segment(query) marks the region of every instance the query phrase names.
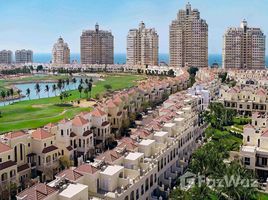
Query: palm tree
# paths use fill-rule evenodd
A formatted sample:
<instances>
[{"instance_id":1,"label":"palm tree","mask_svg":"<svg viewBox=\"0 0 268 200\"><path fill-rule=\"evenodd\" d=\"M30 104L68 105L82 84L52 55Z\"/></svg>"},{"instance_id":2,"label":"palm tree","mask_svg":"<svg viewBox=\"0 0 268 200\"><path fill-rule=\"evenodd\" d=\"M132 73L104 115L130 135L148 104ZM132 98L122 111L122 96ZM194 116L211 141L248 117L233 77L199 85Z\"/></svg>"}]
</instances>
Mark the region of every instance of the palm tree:
<instances>
[{"instance_id":1,"label":"palm tree","mask_svg":"<svg viewBox=\"0 0 268 200\"><path fill-rule=\"evenodd\" d=\"M36 93L38 96L40 100L40 93L41 89L39 83L36 83L35 86Z\"/></svg>"},{"instance_id":2,"label":"palm tree","mask_svg":"<svg viewBox=\"0 0 268 200\"><path fill-rule=\"evenodd\" d=\"M55 94L56 97L56 94L57 87L54 83L52 86L52 92L54 92Z\"/></svg>"},{"instance_id":3,"label":"palm tree","mask_svg":"<svg viewBox=\"0 0 268 200\"><path fill-rule=\"evenodd\" d=\"M49 85L45 85L45 92L47 92L49 98L49 92L50 88Z\"/></svg>"},{"instance_id":4,"label":"palm tree","mask_svg":"<svg viewBox=\"0 0 268 200\"><path fill-rule=\"evenodd\" d=\"M93 83L93 81L92 76L89 81L92 83Z\"/></svg>"},{"instance_id":5,"label":"palm tree","mask_svg":"<svg viewBox=\"0 0 268 200\"><path fill-rule=\"evenodd\" d=\"M77 81L75 77L72 79L72 81L75 86L76 89L76 83Z\"/></svg>"},{"instance_id":6,"label":"palm tree","mask_svg":"<svg viewBox=\"0 0 268 200\"><path fill-rule=\"evenodd\" d=\"M1 92L1 96L4 102L4 104L5 106L5 102L6 92L2 90Z\"/></svg>"},{"instance_id":7,"label":"palm tree","mask_svg":"<svg viewBox=\"0 0 268 200\"><path fill-rule=\"evenodd\" d=\"M85 87L84 92L86 95L88 99L88 95L89 91L88 88L86 88Z\"/></svg>"},{"instance_id":8,"label":"palm tree","mask_svg":"<svg viewBox=\"0 0 268 200\"><path fill-rule=\"evenodd\" d=\"M91 98L92 84L90 81L88 84L88 90L90 93L90 98Z\"/></svg>"},{"instance_id":9,"label":"palm tree","mask_svg":"<svg viewBox=\"0 0 268 200\"><path fill-rule=\"evenodd\" d=\"M31 94L30 88L27 88L26 91L26 95L29 99L30 101L30 92Z\"/></svg>"},{"instance_id":10,"label":"palm tree","mask_svg":"<svg viewBox=\"0 0 268 200\"><path fill-rule=\"evenodd\" d=\"M79 83L78 90L80 94L80 98L81 98L81 94L83 89L83 86L80 84Z\"/></svg>"},{"instance_id":11,"label":"palm tree","mask_svg":"<svg viewBox=\"0 0 268 200\"><path fill-rule=\"evenodd\" d=\"M81 86L84 82L82 78L80 80L80 84Z\"/></svg>"},{"instance_id":12,"label":"palm tree","mask_svg":"<svg viewBox=\"0 0 268 200\"><path fill-rule=\"evenodd\" d=\"M9 100L10 95L10 91L8 89L6 92L6 96ZM9 103L10 105L10 102Z\"/></svg>"},{"instance_id":13,"label":"palm tree","mask_svg":"<svg viewBox=\"0 0 268 200\"><path fill-rule=\"evenodd\" d=\"M70 82L70 81L67 77L66 82L65 80L67 87L68 85L68 90L70 90L69 86Z\"/></svg>"},{"instance_id":14,"label":"palm tree","mask_svg":"<svg viewBox=\"0 0 268 200\"><path fill-rule=\"evenodd\" d=\"M14 93L14 89L12 88L10 88L9 93L10 91L10 95L12 98L13 100Z\"/></svg>"},{"instance_id":15,"label":"palm tree","mask_svg":"<svg viewBox=\"0 0 268 200\"><path fill-rule=\"evenodd\" d=\"M62 79L59 79L57 85L58 88L61 92L62 90L63 84Z\"/></svg>"},{"instance_id":16,"label":"palm tree","mask_svg":"<svg viewBox=\"0 0 268 200\"><path fill-rule=\"evenodd\" d=\"M21 97L21 92L23 92L19 89L18 88L17 93L19 97L20 100Z\"/></svg>"}]
</instances>

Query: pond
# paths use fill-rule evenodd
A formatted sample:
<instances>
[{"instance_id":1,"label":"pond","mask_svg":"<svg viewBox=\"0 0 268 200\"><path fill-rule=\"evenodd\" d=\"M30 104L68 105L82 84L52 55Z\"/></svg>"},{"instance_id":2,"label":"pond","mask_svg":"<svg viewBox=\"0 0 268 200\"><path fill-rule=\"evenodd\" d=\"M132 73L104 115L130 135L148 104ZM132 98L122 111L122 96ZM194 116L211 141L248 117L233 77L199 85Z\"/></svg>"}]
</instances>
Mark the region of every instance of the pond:
<instances>
[{"instance_id":1,"label":"pond","mask_svg":"<svg viewBox=\"0 0 268 200\"><path fill-rule=\"evenodd\" d=\"M22 90L21 95L26 96L24 97L19 99L13 100L9 100L0 102L0 106L8 105L9 104L13 102L16 102L24 100L34 99L38 99L40 95L40 98L44 98L57 96L60 94L60 90L58 89L54 91L53 92L52 88L54 84L57 86L57 81L54 82L39 82L40 89L40 93L38 95L36 92L35 88L36 82L34 83L28 83L14 84L14 85L16 88ZM80 77L75 77L77 81L74 84L70 79L70 82L68 86L65 82L65 85L62 91L65 91L77 89L78 85L80 84L80 80L83 79L85 82L85 78L86 79L90 80L91 77L82 78ZM95 82L100 78L95 77L92 77L93 82ZM30 93L29 97L27 96L26 95L27 92L26 92L28 88L30 89ZM49 92L46 92L45 90L47 84L49 87Z\"/></svg>"}]
</instances>

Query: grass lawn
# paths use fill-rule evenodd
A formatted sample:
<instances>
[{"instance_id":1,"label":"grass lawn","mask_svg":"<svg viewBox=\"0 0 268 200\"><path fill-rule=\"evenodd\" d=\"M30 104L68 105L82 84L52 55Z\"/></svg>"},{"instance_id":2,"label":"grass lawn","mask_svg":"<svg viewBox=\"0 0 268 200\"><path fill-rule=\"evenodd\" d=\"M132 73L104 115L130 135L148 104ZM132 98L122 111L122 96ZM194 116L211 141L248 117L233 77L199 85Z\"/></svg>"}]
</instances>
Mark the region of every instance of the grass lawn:
<instances>
[{"instance_id":1,"label":"grass lawn","mask_svg":"<svg viewBox=\"0 0 268 200\"><path fill-rule=\"evenodd\" d=\"M259 192L258 195L257 199L260 200L268 200L268 194L263 193Z\"/></svg>"},{"instance_id":2,"label":"grass lawn","mask_svg":"<svg viewBox=\"0 0 268 200\"><path fill-rule=\"evenodd\" d=\"M59 97L52 97L50 98L45 98L34 100L23 101L14 103L6 106L0 107L0 111L2 112L2 116L0 119L0 133L16 130L25 129L35 128L40 127L50 122L56 122L64 118L71 118L80 112L85 110L89 110L92 108L84 108L69 106L58 106L61 102ZM145 76L139 75L108 75L104 81L98 81L95 87L92 88L92 97L95 97L96 94L101 94L106 92L104 85L108 84L112 86L112 90L117 90L131 87L137 84L136 80L137 81L145 78ZM80 99L80 93L76 90L67 92L71 95L66 101L74 101ZM86 96L82 93L82 98Z\"/></svg>"}]
</instances>

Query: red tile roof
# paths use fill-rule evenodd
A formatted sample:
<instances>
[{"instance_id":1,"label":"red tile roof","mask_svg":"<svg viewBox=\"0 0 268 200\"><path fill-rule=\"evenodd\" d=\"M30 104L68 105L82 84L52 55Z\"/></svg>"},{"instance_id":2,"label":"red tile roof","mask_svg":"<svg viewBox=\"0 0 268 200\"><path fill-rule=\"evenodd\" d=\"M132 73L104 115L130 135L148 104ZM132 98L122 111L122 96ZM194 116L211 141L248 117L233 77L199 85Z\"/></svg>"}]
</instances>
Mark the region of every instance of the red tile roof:
<instances>
[{"instance_id":1,"label":"red tile roof","mask_svg":"<svg viewBox=\"0 0 268 200\"><path fill-rule=\"evenodd\" d=\"M121 148L125 148L129 151L135 150L138 146L137 145L136 141L131 138L127 137L122 138L119 142L119 145L117 147Z\"/></svg>"},{"instance_id":2,"label":"red tile roof","mask_svg":"<svg viewBox=\"0 0 268 200\"><path fill-rule=\"evenodd\" d=\"M36 139L45 139L51 137L52 137L54 136L45 130L41 128L38 128L37 130L32 133L32 137Z\"/></svg>"},{"instance_id":3,"label":"red tile roof","mask_svg":"<svg viewBox=\"0 0 268 200\"><path fill-rule=\"evenodd\" d=\"M81 165L74 170L81 173L86 173L93 174L99 170L93 166L89 164L83 164Z\"/></svg>"},{"instance_id":4,"label":"red tile roof","mask_svg":"<svg viewBox=\"0 0 268 200\"><path fill-rule=\"evenodd\" d=\"M89 123L89 121L80 116L76 116L72 121L72 124L75 126L81 126L85 125Z\"/></svg>"},{"instance_id":5,"label":"red tile roof","mask_svg":"<svg viewBox=\"0 0 268 200\"><path fill-rule=\"evenodd\" d=\"M109 163L109 162L111 163L120 158L121 156L122 158L122 155L114 150L109 150L107 151L106 151L102 154L96 157L98 158L95 159L100 160L104 160L104 161Z\"/></svg>"},{"instance_id":6,"label":"red tile roof","mask_svg":"<svg viewBox=\"0 0 268 200\"><path fill-rule=\"evenodd\" d=\"M1 153L11 150L12 148L5 144L0 142L0 153Z\"/></svg>"},{"instance_id":7,"label":"red tile roof","mask_svg":"<svg viewBox=\"0 0 268 200\"><path fill-rule=\"evenodd\" d=\"M12 132L5 134L5 137L9 139L11 139L23 136L27 135L25 132L21 131L15 131L17 132Z\"/></svg>"},{"instance_id":8,"label":"red tile roof","mask_svg":"<svg viewBox=\"0 0 268 200\"><path fill-rule=\"evenodd\" d=\"M71 181L75 181L82 177L83 176L82 174L78 172L73 170L74 169L67 169L57 174L56 177L63 177L68 180Z\"/></svg>"},{"instance_id":9,"label":"red tile roof","mask_svg":"<svg viewBox=\"0 0 268 200\"><path fill-rule=\"evenodd\" d=\"M100 117L106 115L106 113L98 108L95 108L92 112L92 116Z\"/></svg>"},{"instance_id":10,"label":"red tile roof","mask_svg":"<svg viewBox=\"0 0 268 200\"><path fill-rule=\"evenodd\" d=\"M33 186L29 188L26 189L17 195L17 197L22 198L25 200L41 200L46 198L51 195L56 193L57 191L58 190L54 188L47 185L43 183L38 183Z\"/></svg>"}]
</instances>

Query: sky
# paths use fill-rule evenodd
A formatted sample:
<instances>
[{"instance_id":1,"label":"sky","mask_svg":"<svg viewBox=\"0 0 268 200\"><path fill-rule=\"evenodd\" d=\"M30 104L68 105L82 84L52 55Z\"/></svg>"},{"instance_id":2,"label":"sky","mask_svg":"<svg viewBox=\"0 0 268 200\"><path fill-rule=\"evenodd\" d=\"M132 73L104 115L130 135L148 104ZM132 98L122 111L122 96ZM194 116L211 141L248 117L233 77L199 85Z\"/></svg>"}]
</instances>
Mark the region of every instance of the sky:
<instances>
[{"instance_id":1,"label":"sky","mask_svg":"<svg viewBox=\"0 0 268 200\"><path fill-rule=\"evenodd\" d=\"M151 27L156 29L159 35L159 53L168 53L169 39L169 25L176 17L179 9L184 9L186 4L190 0L86 0L0 0L0 13L1 17L0 24L0 49L8 49L14 51L18 49L30 49L37 53L50 53L53 45L60 35L69 45L71 53L80 53L80 37L82 30L89 29L93 29L97 21L101 29L111 30L115 39L114 43L115 53L126 53L126 39L129 28L137 28L140 21L144 21L147 27ZM206 20L209 26L209 54L221 54L222 50L222 36L227 27L234 26L239 26L243 19L247 20L249 26L260 27L267 36L268 34L268 0L191 0L192 8L198 8L202 18ZM268 47L268 42L266 42L266 50Z\"/></svg>"}]
</instances>

